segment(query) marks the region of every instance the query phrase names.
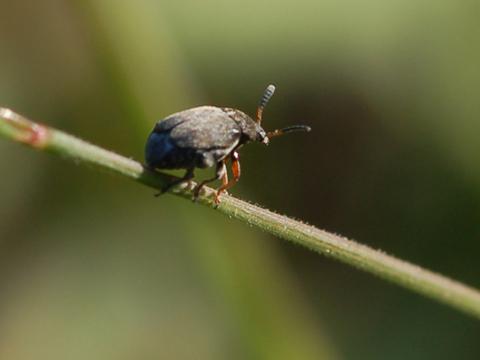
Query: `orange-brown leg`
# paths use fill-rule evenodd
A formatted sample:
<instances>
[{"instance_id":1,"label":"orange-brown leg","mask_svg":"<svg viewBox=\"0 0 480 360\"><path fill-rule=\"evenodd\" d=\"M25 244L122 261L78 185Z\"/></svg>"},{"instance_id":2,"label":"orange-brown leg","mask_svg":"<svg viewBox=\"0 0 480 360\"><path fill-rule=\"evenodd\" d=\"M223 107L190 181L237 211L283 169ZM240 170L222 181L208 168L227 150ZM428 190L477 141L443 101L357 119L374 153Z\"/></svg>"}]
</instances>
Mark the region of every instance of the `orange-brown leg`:
<instances>
[{"instance_id":1,"label":"orange-brown leg","mask_svg":"<svg viewBox=\"0 0 480 360\"><path fill-rule=\"evenodd\" d=\"M234 179L229 182L228 183L228 178L225 176L223 180L223 185L217 190L217 194L215 202L218 206L219 202L219 195L224 191L229 188L236 183L239 179L241 173L241 169L239 159L239 155L238 153L234 151L230 156L232 164L232 170ZM225 158L224 163L226 160Z\"/></svg>"},{"instance_id":2,"label":"orange-brown leg","mask_svg":"<svg viewBox=\"0 0 480 360\"><path fill-rule=\"evenodd\" d=\"M225 170L223 174L222 181L222 186L225 186L228 182L228 174L226 170L226 162L227 162L229 158L228 157L226 158L222 161L223 163L224 168Z\"/></svg>"}]
</instances>

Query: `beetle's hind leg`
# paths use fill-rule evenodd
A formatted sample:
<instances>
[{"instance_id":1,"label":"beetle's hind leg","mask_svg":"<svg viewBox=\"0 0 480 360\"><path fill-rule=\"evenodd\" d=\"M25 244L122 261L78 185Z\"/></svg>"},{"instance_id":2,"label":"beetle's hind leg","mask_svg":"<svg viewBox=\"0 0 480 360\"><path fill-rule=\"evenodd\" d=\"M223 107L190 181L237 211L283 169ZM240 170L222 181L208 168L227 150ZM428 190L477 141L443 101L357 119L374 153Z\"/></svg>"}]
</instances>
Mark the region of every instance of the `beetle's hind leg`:
<instances>
[{"instance_id":1,"label":"beetle's hind leg","mask_svg":"<svg viewBox=\"0 0 480 360\"><path fill-rule=\"evenodd\" d=\"M177 185L190 180L194 177L194 170L196 168L192 166L191 168L187 169L187 171L183 178L177 180L169 184L161 189L160 192L156 193L155 196L157 197L165 193Z\"/></svg>"},{"instance_id":2,"label":"beetle's hind leg","mask_svg":"<svg viewBox=\"0 0 480 360\"><path fill-rule=\"evenodd\" d=\"M225 161L221 161L217 163L215 177L208 179L205 180L200 184L196 187L193 200L194 202L199 196L200 192L204 185L211 182L215 181L223 177L225 183L227 178L226 179L227 174L226 170Z\"/></svg>"}]
</instances>

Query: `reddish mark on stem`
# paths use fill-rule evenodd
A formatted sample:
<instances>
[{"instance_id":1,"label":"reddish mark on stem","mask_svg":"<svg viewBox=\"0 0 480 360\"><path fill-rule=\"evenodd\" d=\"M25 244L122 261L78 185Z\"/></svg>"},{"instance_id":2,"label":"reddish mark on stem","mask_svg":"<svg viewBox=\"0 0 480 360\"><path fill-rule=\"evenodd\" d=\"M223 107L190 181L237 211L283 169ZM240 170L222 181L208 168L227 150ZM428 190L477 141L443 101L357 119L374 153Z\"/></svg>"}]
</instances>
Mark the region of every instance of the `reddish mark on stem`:
<instances>
[{"instance_id":1,"label":"reddish mark on stem","mask_svg":"<svg viewBox=\"0 0 480 360\"><path fill-rule=\"evenodd\" d=\"M14 128L13 138L17 141L36 148L43 148L47 146L49 142L49 133L48 129L45 125L36 123L6 108L0 108L0 117L8 121Z\"/></svg>"},{"instance_id":2,"label":"reddish mark on stem","mask_svg":"<svg viewBox=\"0 0 480 360\"><path fill-rule=\"evenodd\" d=\"M34 147L39 148L44 148L48 143L48 128L44 125L35 123L31 128L29 133L29 137L26 142L28 144Z\"/></svg>"}]
</instances>

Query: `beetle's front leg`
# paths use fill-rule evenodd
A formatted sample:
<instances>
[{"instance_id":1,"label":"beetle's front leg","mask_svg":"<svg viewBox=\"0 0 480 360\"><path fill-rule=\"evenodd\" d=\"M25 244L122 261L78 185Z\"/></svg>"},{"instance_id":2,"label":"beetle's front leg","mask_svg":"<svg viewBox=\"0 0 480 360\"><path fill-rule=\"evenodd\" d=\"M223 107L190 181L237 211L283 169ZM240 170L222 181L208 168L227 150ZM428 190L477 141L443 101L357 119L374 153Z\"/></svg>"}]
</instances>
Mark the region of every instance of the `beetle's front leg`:
<instances>
[{"instance_id":1,"label":"beetle's front leg","mask_svg":"<svg viewBox=\"0 0 480 360\"><path fill-rule=\"evenodd\" d=\"M232 164L232 170L234 178L229 183L227 178L225 177L223 185L217 190L217 194L215 202L217 205L220 203L219 199L219 195L224 191L235 184L239 179L240 178L241 170L239 159L239 154L235 151L234 150L230 156Z\"/></svg>"}]
</instances>

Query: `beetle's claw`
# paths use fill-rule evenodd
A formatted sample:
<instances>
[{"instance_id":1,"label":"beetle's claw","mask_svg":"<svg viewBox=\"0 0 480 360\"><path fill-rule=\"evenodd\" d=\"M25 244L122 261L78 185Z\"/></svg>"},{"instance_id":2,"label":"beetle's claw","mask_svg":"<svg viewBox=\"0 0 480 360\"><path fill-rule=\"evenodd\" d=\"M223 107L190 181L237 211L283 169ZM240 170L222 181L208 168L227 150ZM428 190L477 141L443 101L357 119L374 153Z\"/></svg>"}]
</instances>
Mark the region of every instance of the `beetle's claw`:
<instances>
[{"instance_id":1,"label":"beetle's claw","mask_svg":"<svg viewBox=\"0 0 480 360\"><path fill-rule=\"evenodd\" d=\"M215 199L215 209L217 209L219 204L220 204L220 201L219 196L224 192L222 191L217 191L217 193Z\"/></svg>"},{"instance_id":2,"label":"beetle's claw","mask_svg":"<svg viewBox=\"0 0 480 360\"><path fill-rule=\"evenodd\" d=\"M193 202L196 203L200 195L200 192L203 186L202 185L201 183L200 185L195 188L194 195L192 199Z\"/></svg>"},{"instance_id":3,"label":"beetle's claw","mask_svg":"<svg viewBox=\"0 0 480 360\"><path fill-rule=\"evenodd\" d=\"M170 184L166 186L161 189L160 190L159 192L154 194L155 197L159 197L159 196L164 194L172 188L175 184Z\"/></svg>"}]
</instances>

